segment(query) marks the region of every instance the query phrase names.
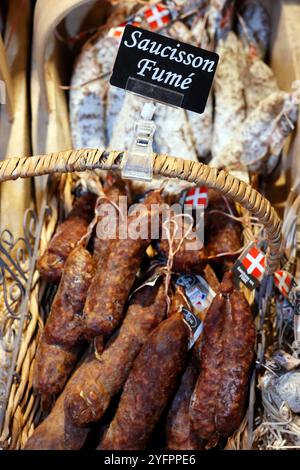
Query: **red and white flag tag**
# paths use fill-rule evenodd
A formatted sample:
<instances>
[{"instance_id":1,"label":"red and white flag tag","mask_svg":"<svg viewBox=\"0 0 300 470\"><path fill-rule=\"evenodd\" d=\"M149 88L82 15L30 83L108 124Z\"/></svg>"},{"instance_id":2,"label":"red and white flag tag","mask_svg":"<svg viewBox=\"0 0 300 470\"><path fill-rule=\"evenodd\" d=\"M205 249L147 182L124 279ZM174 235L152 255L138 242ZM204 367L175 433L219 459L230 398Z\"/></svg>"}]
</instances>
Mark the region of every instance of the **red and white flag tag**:
<instances>
[{"instance_id":1,"label":"red and white flag tag","mask_svg":"<svg viewBox=\"0 0 300 470\"><path fill-rule=\"evenodd\" d=\"M235 263L233 267L233 272L236 278L240 281L244 283L248 288L252 290L258 287L265 273L266 263L266 256L264 252L259 248L257 244L251 244L249 248L244 251Z\"/></svg>"},{"instance_id":2,"label":"red and white flag tag","mask_svg":"<svg viewBox=\"0 0 300 470\"><path fill-rule=\"evenodd\" d=\"M158 5L154 5L144 11L144 17L149 27L152 31L156 31L167 26L172 20L172 15L171 11L167 7L160 3L156 4Z\"/></svg>"},{"instance_id":3,"label":"red and white flag tag","mask_svg":"<svg viewBox=\"0 0 300 470\"><path fill-rule=\"evenodd\" d=\"M206 187L202 186L203 187L193 187L188 190L184 192L180 202L183 205L187 204L188 205L192 205L192 207L197 208L202 207L206 208L208 204L208 192Z\"/></svg>"},{"instance_id":4,"label":"red and white flag tag","mask_svg":"<svg viewBox=\"0 0 300 470\"><path fill-rule=\"evenodd\" d=\"M264 274L265 270L265 259L266 259L265 255L261 250L256 247L258 246L253 246L245 255L241 262L246 269L248 274L250 274L254 277L259 280L261 280Z\"/></svg>"},{"instance_id":5,"label":"red and white flag tag","mask_svg":"<svg viewBox=\"0 0 300 470\"><path fill-rule=\"evenodd\" d=\"M109 33L109 36L112 36L121 39L122 36L125 28L128 25L137 26L135 27L140 27L142 23L142 18L141 18L137 16L137 17L132 18L122 23L118 26L111 29Z\"/></svg>"},{"instance_id":6,"label":"red and white flag tag","mask_svg":"<svg viewBox=\"0 0 300 470\"><path fill-rule=\"evenodd\" d=\"M274 273L274 281L276 286L283 296L288 297L291 290L294 285L294 278L292 274L287 271L281 270Z\"/></svg>"}]
</instances>

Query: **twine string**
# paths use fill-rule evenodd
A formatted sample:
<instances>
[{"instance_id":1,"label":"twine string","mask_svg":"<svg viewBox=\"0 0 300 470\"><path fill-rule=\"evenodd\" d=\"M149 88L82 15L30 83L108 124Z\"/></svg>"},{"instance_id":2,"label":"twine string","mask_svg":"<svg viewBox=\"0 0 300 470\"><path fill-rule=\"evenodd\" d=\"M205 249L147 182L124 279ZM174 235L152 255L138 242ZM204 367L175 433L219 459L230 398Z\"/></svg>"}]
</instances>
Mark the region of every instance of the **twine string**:
<instances>
[{"instance_id":1,"label":"twine string","mask_svg":"<svg viewBox=\"0 0 300 470\"><path fill-rule=\"evenodd\" d=\"M174 258L181 248L185 239L189 236L193 228L194 223L193 218L190 214L177 214L167 220L163 224L163 228L165 231L168 242L169 247L169 251L167 260L166 265L162 270L165 275L165 292L167 303L167 313L169 312L171 301L169 295L169 289L171 280L172 270ZM179 218L184 219L186 218L190 220L190 223L188 228L179 240L178 244L176 248L174 248L174 244L175 238L179 228L177 221ZM174 229L172 233L167 224L173 225Z\"/></svg>"},{"instance_id":2,"label":"twine string","mask_svg":"<svg viewBox=\"0 0 300 470\"><path fill-rule=\"evenodd\" d=\"M117 211L121 219L123 220L124 216L118 204L113 201L105 195L104 194L100 196L99 196L96 202L95 207L95 213L93 219L88 226L87 231L83 236L78 242L76 246L82 245L86 247L88 244L90 240L94 228L98 222L100 215L99 209L102 204L103 201L105 200L114 207Z\"/></svg>"}]
</instances>

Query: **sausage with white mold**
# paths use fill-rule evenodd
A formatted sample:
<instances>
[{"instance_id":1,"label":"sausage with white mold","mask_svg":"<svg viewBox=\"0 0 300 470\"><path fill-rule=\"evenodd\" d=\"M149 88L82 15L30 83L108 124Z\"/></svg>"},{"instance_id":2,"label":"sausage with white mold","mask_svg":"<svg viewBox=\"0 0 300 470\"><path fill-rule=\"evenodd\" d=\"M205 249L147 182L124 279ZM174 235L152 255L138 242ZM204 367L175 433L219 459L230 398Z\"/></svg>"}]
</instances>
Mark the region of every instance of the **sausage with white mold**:
<instances>
[{"instance_id":1,"label":"sausage with white mold","mask_svg":"<svg viewBox=\"0 0 300 470\"><path fill-rule=\"evenodd\" d=\"M214 158L211 163L212 166L219 166L235 167L241 164L248 167L250 171L257 172L266 171L270 172L276 164L287 137L292 131L297 121L298 113L298 105L291 94L282 91L278 91L265 98L258 106L255 110L251 112L241 127L234 136L232 143L226 146L219 155L217 160Z\"/></svg>"},{"instance_id":2,"label":"sausage with white mold","mask_svg":"<svg viewBox=\"0 0 300 470\"><path fill-rule=\"evenodd\" d=\"M212 143L212 153L213 159L210 165L217 166L226 165L222 157L224 148L228 145L232 143L235 133L238 132L246 117L246 105L244 95L244 89L241 74L239 58L239 52L240 44L236 35L230 31L225 41L220 39L217 49L220 59L216 73L214 87L216 103Z\"/></svg>"}]
</instances>

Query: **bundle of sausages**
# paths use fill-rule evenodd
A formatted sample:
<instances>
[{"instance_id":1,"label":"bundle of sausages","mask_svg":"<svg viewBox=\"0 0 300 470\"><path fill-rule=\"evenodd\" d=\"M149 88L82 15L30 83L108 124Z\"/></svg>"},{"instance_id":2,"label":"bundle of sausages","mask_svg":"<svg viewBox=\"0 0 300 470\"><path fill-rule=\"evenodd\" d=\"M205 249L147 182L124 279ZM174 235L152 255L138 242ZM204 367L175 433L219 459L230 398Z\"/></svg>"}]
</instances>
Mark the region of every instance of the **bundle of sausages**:
<instances>
[{"instance_id":1,"label":"bundle of sausages","mask_svg":"<svg viewBox=\"0 0 300 470\"><path fill-rule=\"evenodd\" d=\"M202 224L204 243L200 243L196 216L200 189L185 181L173 180L162 189L162 181L154 178L151 183L131 183L132 196L139 198L141 209L132 206L124 209L121 198L128 195L128 186L119 178L105 178L103 172L99 176L105 180L103 195L86 193L76 198L70 214L60 225L38 263L39 274L46 281L58 286L36 354L33 382L34 392L54 404L49 414L36 428L27 443L26 449L48 449L77 450L84 446L90 433L99 450L135 450L161 448L172 450L197 450L221 446L241 425L247 406L249 379L254 360L255 330L253 313L233 276L232 268L243 247L243 230L236 205L212 189L205 189L206 205ZM220 59L213 87L204 113L200 115L158 104L153 118L156 124L154 151L207 162L216 167L267 174L276 167L286 137L291 133L298 116L298 108L291 94L280 91L273 72L264 61L270 37L270 26L268 16L258 0L233 1L229 0L161 0L158 8L167 10L166 21L158 33L220 53ZM74 148L105 147L126 150L132 143L134 124L140 117L142 105L140 98L108 85L124 24L129 22L148 28L146 9L157 7L156 2L131 9L131 1L113 11L105 26L87 43L76 61L70 89L70 122ZM179 237L175 237L180 219L169 204L192 204L191 216L181 219L183 231ZM124 219L127 227L136 227L135 236L124 235ZM167 231L164 216L166 207L170 210ZM152 225L154 219L158 224L154 232Z\"/></svg>"},{"instance_id":2,"label":"bundle of sausages","mask_svg":"<svg viewBox=\"0 0 300 470\"><path fill-rule=\"evenodd\" d=\"M241 226L237 221L225 216L236 210L233 204L209 189L205 220L210 235L202 246L190 251L188 242L194 241L197 235L194 226L189 239L174 239L174 224L167 240L163 238L162 211L167 205L163 191L150 191L142 197L142 209L136 211L133 205L125 214L120 202L127 190L121 180L116 179L104 189L104 195L97 199L92 194L84 195L75 201L73 209L65 221L61 223L39 262L40 275L53 283L54 265L60 268L60 282L48 316L35 361L33 386L36 393L43 397L58 397L51 412L35 430L26 445L26 449L59 449L72 450L82 448L89 434L92 423L103 430L98 449L148 449L158 423L163 422L168 408L163 446L169 449L199 449L216 445L219 437L229 436L239 425L245 410L249 372L253 360L255 335L251 310L244 297L233 285L231 272L227 271L220 285L217 278L229 267L234 256L227 253L241 248ZM101 237L95 223L103 222L105 210L115 209L118 227L127 216L127 225L139 223L140 231L150 235L143 237L122 237L118 231L116 237ZM187 290L175 280L182 276L203 276L215 296L209 308L195 308ZM223 266L219 257L214 265L216 274L210 264L214 251L212 247L219 244L224 251ZM194 338L195 332L186 318L186 312L199 320L203 333ZM159 221L158 240L152 240L151 222L155 218ZM214 210L224 213L218 219L218 230L215 224ZM81 211L77 208L84 207L89 200L89 210Z\"/></svg>"}]
</instances>

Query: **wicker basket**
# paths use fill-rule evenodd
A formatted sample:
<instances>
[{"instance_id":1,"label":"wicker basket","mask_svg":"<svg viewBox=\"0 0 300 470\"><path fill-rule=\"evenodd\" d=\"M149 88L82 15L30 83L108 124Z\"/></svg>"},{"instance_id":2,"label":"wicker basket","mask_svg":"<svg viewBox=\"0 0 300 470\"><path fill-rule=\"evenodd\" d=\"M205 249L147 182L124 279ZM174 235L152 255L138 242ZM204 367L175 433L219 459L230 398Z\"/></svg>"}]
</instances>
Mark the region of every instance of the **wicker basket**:
<instances>
[{"instance_id":1,"label":"wicker basket","mask_svg":"<svg viewBox=\"0 0 300 470\"><path fill-rule=\"evenodd\" d=\"M280 243L281 222L275 210L265 198L250 186L225 171L212 168L204 164L167 156L153 154L153 174L183 180L193 183L205 185L209 188L215 189L239 204L248 211L262 223L266 231L269 250L267 254L267 269L269 273L273 273L278 264ZM113 151L107 151L103 149L83 149L81 150L61 152L27 158L12 158L0 164L0 182L20 178L56 173L79 172L87 170L112 170L116 171L122 169L122 162L127 152Z\"/></svg>"},{"instance_id":2,"label":"wicker basket","mask_svg":"<svg viewBox=\"0 0 300 470\"><path fill-rule=\"evenodd\" d=\"M57 219L56 214L50 225L46 226L45 219L47 212L47 199L45 195L36 200L39 208L39 218L32 218L31 214L27 214L26 223L25 246L30 263L25 269L21 257L17 266L28 271L22 283L23 296L19 306L19 325L13 345L13 359L4 400L0 395L0 448L21 449L41 418L41 413L39 401L32 392L32 376L35 352L43 326L43 310L40 303L44 287L35 268L35 262L39 252L44 250L45 245L53 233ZM63 0L57 12L49 2L39 0L40 14L39 28L43 32L37 40L35 53L36 67L33 71L32 82L32 104L33 116L36 122L33 126L33 153L44 153L59 149L65 150L70 144L65 98L55 79L55 87L49 79L49 89L47 89L47 64L44 68L46 45L54 29L64 15L77 5L89 4L89 0ZM211 168L203 164L162 155L153 155L153 174L171 178L177 178L216 189L246 209L264 225L268 243L267 264L268 273L275 271L279 261L281 230L281 222L276 212L268 200L248 185L224 171ZM26 158L13 158L0 162L0 182L47 174L80 172L99 169L120 171L126 153L117 151L108 151L104 149L83 149L75 151L65 151ZM282 61L295 42L288 32L288 22L296 19L296 6L288 5L288 0L279 0L276 9L270 0L263 0L269 7L277 33L273 40L271 59L272 67L275 71L281 88L290 90L292 80L299 78L296 58L288 60L283 71ZM36 194L46 193L45 178L40 185L36 177ZM300 141L299 132L293 147L293 153L296 154ZM299 168L295 157L292 164L294 168ZM57 212L57 203L50 209ZM14 245L13 240L8 240L8 246ZM246 428L247 424L245 420L240 427ZM40 122L47 127L41 130ZM41 9L48 2L48 9Z\"/></svg>"},{"instance_id":3,"label":"wicker basket","mask_svg":"<svg viewBox=\"0 0 300 470\"><path fill-rule=\"evenodd\" d=\"M7 387L7 396L2 411L2 431L0 435L0 445L15 449L22 448L40 419L39 401L34 395L32 389L32 375L35 353L42 327L43 312L40 311L39 302L43 286L35 269L35 263L39 249L41 232L46 205L35 223L34 246L30 254L30 272L25 289L25 297L20 306L20 324L16 341L14 345L14 357ZM203 164L164 155L153 154L153 169L154 175L159 175L169 178L178 178L192 183L201 184L214 189L238 203L252 214L264 226L268 244L267 257L267 271L270 275L278 267L281 238L281 221L270 202L250 186L223 170L218 170ZM11 158L0 163L0 182L15 179L56 173L77 172L82 172L86 170L112 170L117 171L121 169L126 152L110 151L103 149L83 149L76 151L72 150L27 158Z\"/></svg>"}]
</instances>

